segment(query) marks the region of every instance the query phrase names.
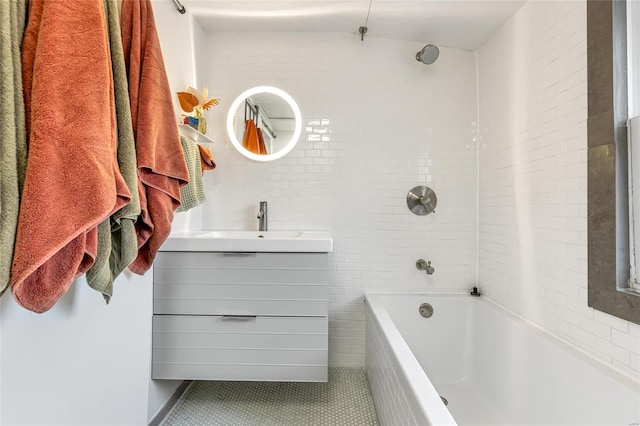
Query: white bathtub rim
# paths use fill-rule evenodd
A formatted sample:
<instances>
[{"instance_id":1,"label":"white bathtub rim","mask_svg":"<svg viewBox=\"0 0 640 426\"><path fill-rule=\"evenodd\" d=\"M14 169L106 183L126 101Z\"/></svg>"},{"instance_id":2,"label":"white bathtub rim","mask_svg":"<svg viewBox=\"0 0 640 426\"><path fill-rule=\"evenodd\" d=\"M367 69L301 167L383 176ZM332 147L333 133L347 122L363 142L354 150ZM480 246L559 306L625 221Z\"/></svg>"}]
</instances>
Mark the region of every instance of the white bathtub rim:
<instances>
[{"instance_id":1,"label":"white bathtub rim","mask_svg":"<svg viewBox=\"0 0 640 426\"><path fill-rule=\"evenodd\" d=\"M532 328L535 333L581 360L636 392L640 393L640 375L635 377L627 372L618 369L611 364L607 363L593 354L577 346L566 340L551 333L536 323L513 311L507 308L485 295L477 297L478 301L492 305L514 320ZM386 296L403 295L433 297L434 296L454 296L469 295L468 291L458 291L428 292L420 291L418 292L406 291L400 292L365 292L365 299L368 295L375 296Z\"/></svg>"},{"instance_id":2,"label":"white bathtub rim","mask_svg":"<svg viewBox=\"0 0 640 426\"><path fill-rule=\"evenodd\" d=\"M431 382L409 347L402 337L385 309L380 306L375 294L400 294L398 293L372 293L366 292L364 302L369 304L374 318L389 340L389 345L396 358L409 385L418 402L423 415L432 425L457 425L457 423L442 401L439 394Z\"/></svg>"}]
</instances>

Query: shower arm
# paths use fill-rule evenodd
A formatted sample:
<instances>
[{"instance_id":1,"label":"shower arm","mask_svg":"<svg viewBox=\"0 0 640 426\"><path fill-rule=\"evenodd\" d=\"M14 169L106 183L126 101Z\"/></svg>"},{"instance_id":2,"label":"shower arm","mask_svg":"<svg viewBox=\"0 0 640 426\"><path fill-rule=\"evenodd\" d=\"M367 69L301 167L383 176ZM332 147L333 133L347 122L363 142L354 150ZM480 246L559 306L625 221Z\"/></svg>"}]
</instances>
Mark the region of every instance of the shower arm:
<instances>
[{"instance_id":1,"label":"shower arm","mask_svg":"<svg viewBox=\"0 0 640 426\"><path fill-rule=\"evenodd\" d=\"M185 14L186 10L184 6L183 6L179 0L173 0L173 2L175 5L180 14Z\"/></svg>"}]
</instances>

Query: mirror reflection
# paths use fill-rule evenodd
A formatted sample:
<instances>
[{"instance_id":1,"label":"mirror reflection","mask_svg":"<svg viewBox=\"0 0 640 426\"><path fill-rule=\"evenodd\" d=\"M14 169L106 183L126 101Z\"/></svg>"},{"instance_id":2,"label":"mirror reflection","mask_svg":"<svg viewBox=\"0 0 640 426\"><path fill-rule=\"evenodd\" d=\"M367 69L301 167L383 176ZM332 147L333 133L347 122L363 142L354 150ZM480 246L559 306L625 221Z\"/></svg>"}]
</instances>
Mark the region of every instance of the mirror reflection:
<instances>
[{"instance_id":1,"label":"mirror reflection","mask_svg":"<svg viewBox=\"0 0 640 426\"><path fill-rule=\"evenodd\" d=\"M246 91L236 98L229 111L227 126L230 139L238 151L249 158L259 161L266 161L280 158L288 153L295 145L299 138L301 130L301 116L300 111L294 100L282 90L268 86L260 86Z\"/></svg>"}]
</instances>

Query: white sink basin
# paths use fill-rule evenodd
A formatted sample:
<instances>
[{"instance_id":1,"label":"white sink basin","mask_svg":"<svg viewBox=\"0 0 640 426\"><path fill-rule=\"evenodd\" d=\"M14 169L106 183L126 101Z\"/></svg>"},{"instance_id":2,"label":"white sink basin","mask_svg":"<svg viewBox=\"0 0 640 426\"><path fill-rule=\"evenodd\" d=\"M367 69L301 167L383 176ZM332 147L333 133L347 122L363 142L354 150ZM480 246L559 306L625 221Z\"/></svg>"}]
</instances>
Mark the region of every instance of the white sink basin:
<instances>
[{"instance_id":1,"label":"white sink basin","mask_svg":"<svg viewBox=\"0 0 640 426\"><path fill-rule=\"evenodd\" d=\"M278 239L294 239L299 238L303 235L304 231L236 231L230 230L232 231L217 231L203 232L199 238L211 238L234 239L253 239L257 238Z\"/></svg>"},{"instance_id":2,"label":"white sink basin","mask_svg":"<svg viewBox=\"0 0 640 426\"><path fill-rule=\"evenodd\" d=\"M331 252L333 248L333 239L330 231L325 230L302 231L298 230L252 231L230 230L211 231L207 230L191 231L171 234L162 246L160 251L197 251L234 252Z\"/></svg>"}]
</instances>

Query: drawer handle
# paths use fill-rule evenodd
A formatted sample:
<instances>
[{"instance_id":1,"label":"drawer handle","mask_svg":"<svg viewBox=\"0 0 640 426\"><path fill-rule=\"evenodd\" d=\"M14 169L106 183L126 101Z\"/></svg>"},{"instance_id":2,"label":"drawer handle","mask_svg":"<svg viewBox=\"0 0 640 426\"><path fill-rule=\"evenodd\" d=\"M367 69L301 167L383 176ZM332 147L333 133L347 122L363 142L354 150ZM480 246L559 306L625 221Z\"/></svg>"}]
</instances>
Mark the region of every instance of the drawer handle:
<instances>
[{"instance_id":1,"label":"drawer handle","mask_svg":"<svg viewBox=\"0 0 640 426\"><path fill-rule=\"evenodd\" d=\"M245 321L255 319L258 317L255 315L223 315L222 318L224 320L232 320Z\"/></svg>"},{"instance_id":2,"label":"drawer handle","mask_svg":"<svg viewBox=\"0 0 640 426\"><path fill-rule=\"evenodd\" d=\"M254 252L224 252L221 254L225 257L249 257L256 256L256 253Z\"/></svg>"}]
</instances>

